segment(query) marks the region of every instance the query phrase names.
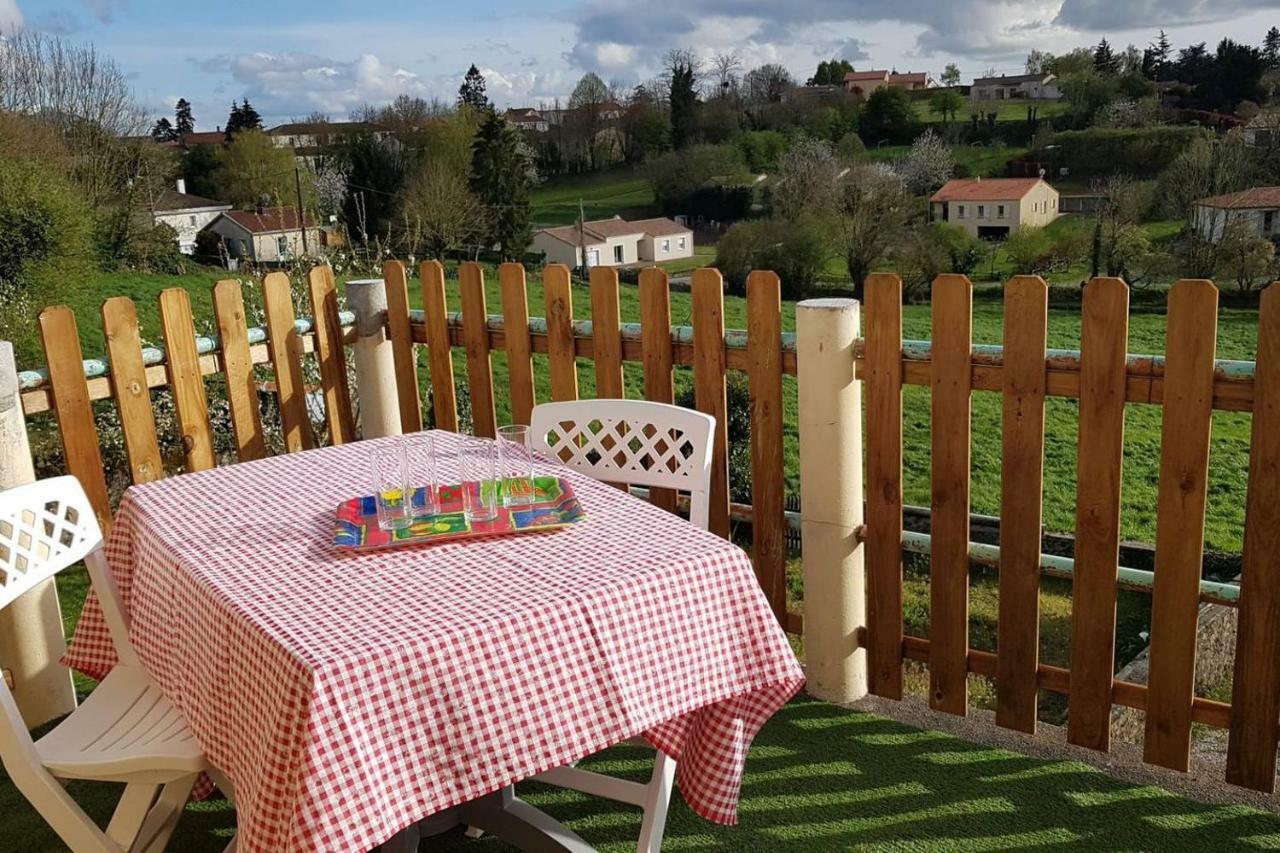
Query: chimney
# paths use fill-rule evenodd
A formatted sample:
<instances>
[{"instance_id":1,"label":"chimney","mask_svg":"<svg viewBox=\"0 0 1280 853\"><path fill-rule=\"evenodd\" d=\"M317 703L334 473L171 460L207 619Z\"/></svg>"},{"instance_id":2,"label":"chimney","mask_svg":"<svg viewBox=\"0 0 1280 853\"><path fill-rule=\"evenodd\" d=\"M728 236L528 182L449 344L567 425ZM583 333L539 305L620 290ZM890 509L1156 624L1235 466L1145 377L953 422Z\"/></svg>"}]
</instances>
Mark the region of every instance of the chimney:
<instances>
[{"instance_id":1,"label":"chimney","mask_svg":"<svg viewBox=\"0 0 1280 853\"><path fill-rule=\"evenodd\" d=\"M176 182L176 191L180 194L186 194L185 179L179 177Z\"/></svg>"}]
</instances>

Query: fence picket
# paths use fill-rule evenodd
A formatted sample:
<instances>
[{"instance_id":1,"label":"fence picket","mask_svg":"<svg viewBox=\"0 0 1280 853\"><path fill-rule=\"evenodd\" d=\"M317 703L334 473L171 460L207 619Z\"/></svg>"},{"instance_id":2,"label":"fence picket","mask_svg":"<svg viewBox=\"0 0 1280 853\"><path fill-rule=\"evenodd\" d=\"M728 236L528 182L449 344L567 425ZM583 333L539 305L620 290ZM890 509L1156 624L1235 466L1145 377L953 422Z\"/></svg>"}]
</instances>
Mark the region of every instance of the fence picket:
<instances>
[{"instance_id":1,"label":"fence picket","mask_svg":"<svg viewBox=\"0 0 1280 853\"><path fill-rule=\"evenodd\" d=\"M1189 769L1200 580L1202 567L1217 328L1218 291L1210 281L1186 279L1175 284L1169 293L1167 341L1176 343L1166 353L1155 561L1144 761L1184 772Z\"/></svg>"},{"instance_id":2,"label":"fence picket","mask_svg":"<svg viewBox=\"0 0 1280 853\"><path fill-rule=\"evenodd\" d=\"M487 319L486 297L482 267L473 261L460 265L459 279L463 321L463 335L466 352L468 379L471 396L473 429L475 436L496 437L496 420Z\"/></svg>"},{"instance_id":3,"label":"fence picket","mask_svg":"<svg viewBox=\"0 0 1280 853\"><path fill-rule=\"evenodd\" d=\"M40 312L39 322L56 417L68 472L78 478L93 507L100 526L105 533L110 529L112 518L98 437L84 369L83 359L74 312L66 306L51 306Z\"/></svg>"},{"instance_id":4,"label":"fence picket","mask_svg":"<svg viewBox=\"0 0 1280 853\"><path fill-rule=\"evenodd\" d=\"M392 345L402 433L421 432L422 424L421 403L418 384L415 348L410 324L406 269L403 263L396 261L388 261L383 264L383 276L386 288L387 302L388 332Z\"/></svg>"},{"instance_id":5,"label":"fence picket","mask_svg":"<svg viewBox=\"0 0 1280 853\"><path fill-rule=\"evenodd\" d=\"M617 270L609 267L593 267L590 272L590 294L592 321L593 359L595 365L596 397L604 399L618 399L624 397L623 362L619 301L619 282Z\"/></svg>"},{"instance_id":6,"label":"fence picket","mask_svg":"<svg viewBox=\"0 0 1280 853\"><path fill-rule=\"evenodd\" d=\"M1070 743L1104 751L1109 750L1115 648L1117 583L1126 387L1126 356L1128 339L1129 289L1120 278L1095 278L1086 286L1082 305L1075 559L1073 586L1068 736Z\"/></svg>"},{"instance_id":7,"label":"fence picket","mask_svg":"<svg viewBox=\"0 0 1280 853\"><path fill-rule=\"evenodd\" d=\"M531 339L528 328L529 323L526 280L524 265L517 263L503 263L499 269L499 276L504 319L504 326L510 390L510 404L512 423L526 425L530 423L532 409L536 404Z\"/></svg>"},{"instance_id":8,"label":"fence picket","mask_svg":"<svg viewBox=\"0 0 1280 853\"><path fill-rule=\"evenodd\" d=\"M435 424L438 429L458 432L458 421L455 382L449 330L443 265L439 261L431 260L420 264L420 272L429 360L429 371Z\"/></svg>"},{"instance_id":9,"label":"fence picket","mask_svg":"<svg viewBox=\"0 0 1280 853\"><path fill-rule=\"evenodd\" d=\"M216 464L208 413L207 395L200 366L188 291L176 286L165 290L158 297L159 312L166 349L166 370L174 401L187 470L198 471L213 468Z\"/></svg>"},{"instance_id":10,"label":"fence picket","mask_svg":"<svg viewBox=\"0 0 1280 853\"><path fill-rule=\"evenodd\" d=\"M296 328L291 283L288 275L282 272L273 272L263 278L264 307L269 349L274 372L285 446L288 453L312 448L313 442L301 365L302 345Z\"/></svg>"},{"instance_id":11,"label":"fence picket","mask_svg":"<svg viewBox=\"0 0 1280 853\"><path fill-rule=\"evenodd\" d=\"M113 395L119 412L132 483L140 484L164 477L164 471L155 429L155 419L142 356L140 335L135 304L127 297L113 297L104 302L101 311L111 372Z\"/></svg>"},{"instance_id":12,"label":"fence picket","mask_svg":"<svg viewBox=\"0 0 1280 853\"><path fill-rule=\"evenodd\" d=\"M969 561L971 350L971 285L966 276L942 275L935 280L932 291L932 327L935 357L932 369L932 398L931 449L932 469L930 651L930 703L933 708L962 716L967 713L968 601Z\"/></svg>"},{"instance_id":13,"label":"fence picket","mask_svg":"<svg viewBox=\"0 0 1280 853\"><path fill-rule=\"evenodd\" d=\"M1231 721L1226 774L1227 782L1271 793L1275 788L1277 738L1274 724L1280 714L1280 508L1280 286L1273 285L1263 292L1260 303L1254 402L1237 637L1235 655Z\"/></svg>"},{"instance_id":14,"label":"fence picket","mask_svg":"<svg viewBox=\"0 0 1280 853\"><path fill-rule=\"evenodd\" d=\"M866 280L865 293L866 423L866 552L869 690L875 695L901 700L903 687L902 652L903 633L902 560L902 282L896 274L873 274Z\"/></svg>"},{"instance_id":15,"label":"fence picket","mask_svg":"<svg viewBox=\"0 0 1280 853\"><path fill-rule=\"evenodd\" d=\"M253 364L247 336L247 321L240 282L236 280L222 280L215 284L213 291L213 302L219 333L221 365L225 376L233 430L237 445L237 458L241 462L265 458L267 451L260 420L258 397Z\"/></svg>"},{"instance_id":16,"label":"fence picket","mask_svg":"<svg viewBox=\"0 0 1280 853\"><path fill-rule=\"evenodd\" d=\"M551 392L553 401L578 400L578 387L574 339L572 327L573 313L569 267L558 264L549 264L544 267L544 293L546 313Z\"/></svg>"},{"instance_id":17,"label":"fence picket","mask_svg":"<svg viewBox=\"0 0 1280 853\"><path fill-rule=\"evenodd\" d=\"M354 417L348 382L343 334L339 314L337 295L331 267L325 263L312 268L309 275L310 298L314 320L315 348L325 403L326 417L331 443L335 445L345 444L355 439Z\"/></svg>"},{"instance_id":18,"label":"fence picket","mask_svg":"<svg viewBox=\"0 0 1280 853\"><path fill-rule=\"evenodd\" d=\"M999 589L997 707L996 724L1034 734L1036 725L1039 632L1038 627L1042 510L1047 331L1047 285L1039 276L1016 276L1005 287L1004 314L1004 372Z\"/></svg>"},{"instance_id":19,"label":"fence picket","mask_svg":"<svg viewBox=\"0 0 1280 853\"><path fill-rule=\"evenodd\" d=\"M670 332L671 324L668 275L664 269L651 267L641 271L639 281L639 294L641 314L641 338L645 399L653 402L672 403L674 399L673 376L673 355ZM654 505L675 513L677 496L674 490L654 488L650 492L650 500Z\"/></svg>"},{"instance_id":20,"label":"fence picket","mask_svg":"<svg viewBox=\"0 0 1280 853\"><path fill-rule=\"evenodd\" d=\"M753 271L746 281L750 413L752 529L753 559L757 576L775 615L785 627L787 613L786 560L787 556L784 484L781 337L781 281L775 272Z\"/></svg>"},{"instance_id":21,"label":"fence picket","mask_svg":"<svg viewBox=\"0 0 1280 853\"><path fill-rule=\"evenodd\" d=\"M694 271L692 278L692 297L695 401L697 408L716 419L712 460L710 500L710 531L725 538L729 537L729 500L727 454L727 396L724 348L723 281L719 272L712 268L702 268Z\"/></svg>"}]
</instances>

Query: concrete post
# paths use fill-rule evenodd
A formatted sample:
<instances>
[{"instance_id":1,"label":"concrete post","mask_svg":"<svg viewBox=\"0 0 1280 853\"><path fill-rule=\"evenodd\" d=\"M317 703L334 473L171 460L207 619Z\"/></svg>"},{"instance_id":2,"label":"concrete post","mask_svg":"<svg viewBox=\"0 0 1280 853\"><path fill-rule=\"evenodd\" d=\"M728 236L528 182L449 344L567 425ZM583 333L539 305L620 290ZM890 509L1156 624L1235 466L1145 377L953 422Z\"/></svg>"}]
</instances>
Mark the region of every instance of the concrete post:
<instances>
[{"instance_id":1,"label":"concrete post","mask_svg":"<svg viewBox=\"0 0 1280 853\"><path fill-rule=\"evenodd\" d=\"M796 308L802 522L802 565L804 581L804 633L807 691L817 698L838 703L852 702L867 693L866 652L857 645L857 630L865 626L865 585L862 547L856 540L856 531L863 521L861 382L855 380L855 348L859 327L859 302L832 298L801 301Z\"/></svg>"},{"instance_id":2,"label":"concrete post","mask_svg":"<svg viewBox=\"0 0 1280 853\"><path fill-rule=\"evenodd\" d=\"M393 348L387 334L387 298L385 281L381 279L349 280L345 287L348 308L355 314L356 341L353 347L353 362L362 438L373 438L402 434L396 381Z\"/></svg>"},{"instance_id":3,"label":"concrete post","mask_svg":"<svg viewBox=\"0 0 1280 853\"><path fill-rule=\"evenodd\" d=\"M58 662L66 649L56 585L50 580L32 589L0 612L0 666L11 683L15 700L27 725L32 728L71 712L76 705L71 672ZM33 482L34 471L17 382L17 375L12 344L0 340L0 490Z\"/></svg>"}]
</instances>

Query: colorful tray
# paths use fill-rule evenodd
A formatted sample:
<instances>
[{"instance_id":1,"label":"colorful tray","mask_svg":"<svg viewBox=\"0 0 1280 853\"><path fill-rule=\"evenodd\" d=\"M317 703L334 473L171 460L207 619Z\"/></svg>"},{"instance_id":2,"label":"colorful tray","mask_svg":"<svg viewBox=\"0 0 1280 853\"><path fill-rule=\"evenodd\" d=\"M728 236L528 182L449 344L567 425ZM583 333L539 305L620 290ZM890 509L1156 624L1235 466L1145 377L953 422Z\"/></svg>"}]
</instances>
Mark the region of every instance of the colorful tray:
<instances>
[{"instance_id":1,"label":"colorful tray","mask_svg":"<svg viewBox=\"0 0 1280 853\"><path fill-rule=\"evenodd\" d=\"M441 513L416 519L408 528L384 531L378 524L374 496L349 499L339 507L335 519L333 543L337 548L364 550L415 544L428 544L472 538L519 534L557 529L581 521L585 516L567 480L548 476L533 478L534 494L532 503L512 506L499 506L496 520L489 522L475 523L468 521L463 508L462 485L441 486L440 491ZM503 486L507 491L522 487L527 493L529 480L508 480ZM422 489L413 494L414 504L422 504ZM486 490L493 487L493 483L485 483Z\"/></svg>"}]
</instances>

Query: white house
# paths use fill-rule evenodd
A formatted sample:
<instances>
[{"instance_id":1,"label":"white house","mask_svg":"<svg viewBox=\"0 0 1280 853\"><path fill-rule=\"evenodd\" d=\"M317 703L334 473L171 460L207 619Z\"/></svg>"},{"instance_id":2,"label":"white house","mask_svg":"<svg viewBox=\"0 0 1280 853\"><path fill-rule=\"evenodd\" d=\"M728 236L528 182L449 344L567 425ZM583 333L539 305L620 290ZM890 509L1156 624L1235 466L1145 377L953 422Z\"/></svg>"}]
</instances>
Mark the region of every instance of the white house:
<instances>
[{"instance_id":1,"label":"white house","mask_svg":"<svg viewBox=\"0 0 1280 853\"><path fill-rule=\"evenodd\" d=\"M1229 224L1242 221L1256 235L1280 241L1280 186L1253 188L1233 193L1202 199L1195 202L1191 221L1205 238L1215 242L1221 239Z\"/></svg>"},{"instance_id":2,"label":"white house","mask_svg":"<svg viewBox=\"0 0 1280 853\"><path fill-rule=\"evenodd\" d=\"M984 239L1003 239L1025 226L1041 227L1047 225L1059 216L1059 192L1040 178L975 178L950 180L930 198L930 219L961 227L974 236Z\"/></svg>"},{"instance_id":3,"label":"white house","mask_svg":"<svg viewBox=\"0 0 1280 853\"><path fill-rule=\"evenodd\" d=\"M251 211L229 210L222 213L204 229L219 236L229 258L260 262L284 262L308 254L318 254L321 246L321 231L309 215L300 222L296 209L280 207Z\"/></svg>"},{"instance_id":4,"label":"white house","mask_svg":"<svg viewBox=\"0 0 1280 853\"><path fill-rule=\"evenodd\" d=\"M185 193L185 180L178 179L175 190L163 190L151 207L152 225L167 224L176 231L180 252L188 255L195 254L196 234L223 213L232 209L230 204Z\"/></svg>"},{"instance_id":5,"label":"white house","mask_svg":"<svg viewBox=\"0 0 1280 853\"><path fill-rule=\"evenodd\" d=\"M545 254L547 262L579 267L584 265L582 246L586 248L585 266L625 266L645 262L654 263L693 256L693 230L668 218L657 218L629 222L616 216L611 219L584 222L580 229L577 224L538 230L533 237L532 250Z\"/></svg>"},{"instance_id":6,"label":"white house","mask_svg":"<svg viewBox=\"0 0 1280 853\"><path fill-rule=\"evenodd\" d=\"M549 127L549 121L538 110L531 108L514 108L506 110L505 117L508 122L521 129L539 132L546 132Z\"/></svg>"},{"instance_id":7,"label":"white house","mask_svg":"<svg viewBox=\"0 0 1280 853\"><path fill-rule=\"evenodd\" d=\"M1044 100L1059 100L1063 96L1054 74L1038 74L1010 75L976 78L970 90L970 97L972 101L1021 99Z\"/></svg>"},{"instance_id":8,"label":"white house","mask_svg":"<svg viewBox=\"0 0 1280 853\"><path fill-rule=\"evenodd\" d=\"M1248 145L1266 148L1280 148L1280 110L1271 110L1261 112L1252 119L1242 130L1243 140Z\"/></svg>"}]
</instances>

